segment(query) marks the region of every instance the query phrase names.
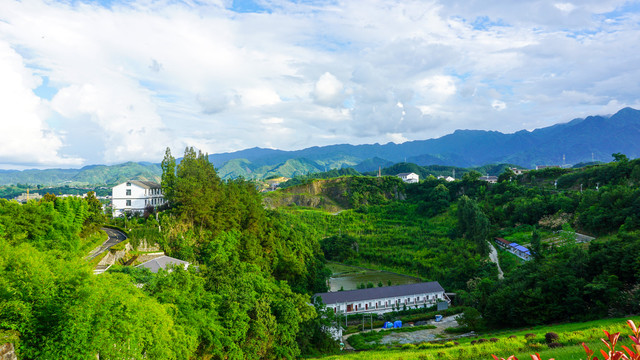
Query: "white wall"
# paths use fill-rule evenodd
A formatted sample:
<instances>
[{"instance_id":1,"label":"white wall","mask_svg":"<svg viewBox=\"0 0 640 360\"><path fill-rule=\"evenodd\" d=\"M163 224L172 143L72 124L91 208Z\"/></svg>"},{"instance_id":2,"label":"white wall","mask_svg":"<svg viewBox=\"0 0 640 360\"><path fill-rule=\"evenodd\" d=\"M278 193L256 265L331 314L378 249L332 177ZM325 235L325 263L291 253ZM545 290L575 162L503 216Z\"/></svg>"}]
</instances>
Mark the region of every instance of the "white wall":
<instances>
[{"instance_id":1,"label":"white wall","mask_svg":"<svg viewBox=\"0 0 640 360\"><path fill-rule=\"evenodd\" d=\"M425 297L427 297L427 305L434 305L438 299L445 300L444 292L440 292L438 293L417 294L415 295L394 297L375 299L364 301L360 301L344 303L340 303L327 305L329 307L335 309L339 312L345 313L347 309L347 304L352 304L352 311L348 312L348 314L367 312L381 313L393 311L394 306L396 310L402 310L405 304L405 300L407 300L407 308L422 307L425 303ZM376 310L375 304L378 302L383 302ZM416 297L420 298L419 302L415 303L413 302ZM367 310L365 310L365 304L370 304ZM354 310L356 305L358 305L358 311ZM386 307L383 305L388 302ZM396 306L396 300L398 301Z\"/></svg>"},{"instance_id":2,"label":"white wall","mask_svg":"<svg viewBox=\"0 0 640 360\"><path fill-rule=\"evenodd\" d=\"M419 175L418 175L414 173L410 173L405 176L401 176L401 179L406 183L418 183L419 181Z\"/></svg>"},{"instance_id":3,"label":"white wall","mask_svg":"<svg viewBox=\"0 0 640 360\"><path fill-rule=\"evenodd\" d=\"M115 186L112 190L112 198L113 216L115 217L123 215L125 211L136 212L143 212L146 206L150 205L155 206L161 205L165 202L160 189L148 189L131 182L126 182Z\"/></svg>"}]
</instances>

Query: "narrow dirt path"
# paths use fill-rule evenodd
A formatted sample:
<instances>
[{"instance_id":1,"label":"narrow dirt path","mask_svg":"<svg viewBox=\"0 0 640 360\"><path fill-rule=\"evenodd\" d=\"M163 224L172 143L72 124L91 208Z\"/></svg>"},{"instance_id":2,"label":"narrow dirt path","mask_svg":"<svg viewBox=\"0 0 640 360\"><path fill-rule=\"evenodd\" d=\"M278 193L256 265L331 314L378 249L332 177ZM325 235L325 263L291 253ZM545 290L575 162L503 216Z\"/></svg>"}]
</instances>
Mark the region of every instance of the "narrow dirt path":
<instances>
[{"instance_id":1,"label":"narrow dirt path","mask_svg":"<svg viewBox=\"0 0 640 360\"><path fill-rule=\"evenodd\" d=\"M504 278L503 272L500 266L497 251L491 242L489 242L490 250L490 255L489 253L490 260L496 264L498 269L498 276L499 280Z\"/></svg>"}]
</instances>

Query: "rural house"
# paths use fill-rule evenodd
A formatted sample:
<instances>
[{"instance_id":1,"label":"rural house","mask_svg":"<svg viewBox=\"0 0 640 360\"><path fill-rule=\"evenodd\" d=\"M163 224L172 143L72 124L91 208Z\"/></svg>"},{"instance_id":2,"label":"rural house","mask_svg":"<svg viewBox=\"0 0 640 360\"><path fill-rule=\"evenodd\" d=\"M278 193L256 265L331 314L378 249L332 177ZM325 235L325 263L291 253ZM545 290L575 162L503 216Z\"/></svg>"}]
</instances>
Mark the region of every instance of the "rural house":
<instances>
[{"instance_id":1,"label":"rural house","mask_svg":"<svg viewBox=\"0 0 640 360\"><path fill-rule=\"evenodd\" d=\"M487 176L483 176L479 177L479 180L485 181L491 183L497 183L498 178L497 176L493 176L485 175Z\"/></svg>"},{"instance_id":2,"label":"rural house","mask_svg":"<svg viewBox=\"0 0 640 360\"><path fill-rule=\"evenodd\" d=\"M456 179L450 176L438 176L437 179L443 179L448 182L456 181L454 180Z\"/></svg>"},{"instance_id":3,"label":"rural house","mask_svg":"<svg viewBox=\"0 0 640 360\"><path fill-rule=\"evenodd\" d=\"M123 216L125 212L130 212L143 213L146 207L150 206L155 207L162 205L166 202L161 191L161 187L158 183L147 181L130 180L115 186L112 190L112 201L113 217Z\"/></svg>"},{"instance_id":4,"label":"rural house","mask_svg":"<svg viewBox=\"0 0 640 360\"><path fill-rule=\"evenodd\" d=\"M327 307L333 309L335 313L357 314L358 313L383 313L393 311L398 309L422 307L435 305L439 301L445 301L450 303L449 298L445 295L445 291L439 283L434 281L412 284L354 290L322 293L318 293L314 295L314 299L320 298Z\"/></svg>"},{"instance_id":5,"label":"rural house","mask_svg":"<svg viewBox=\"0 0 640 360\"><path fill-rule=\"evenodd\" d=\"M530 260L532 255L530 250L527 248L514 242L511 242L503 238L497 237L494 239L495 243L504 249L521 258L524 260Z\"/></svg>"},{"instance_id":6,"label":"rural house","mask_svg":"<svg viewBox=\"0 0 640 360\"><path fill-rule=\"evenodd\" d=\"M400 173L396 175L396 176L400 178L406 183L418 183L419 181L419 175L412 172L413 173Z\"/></svg>"}]
</instances>

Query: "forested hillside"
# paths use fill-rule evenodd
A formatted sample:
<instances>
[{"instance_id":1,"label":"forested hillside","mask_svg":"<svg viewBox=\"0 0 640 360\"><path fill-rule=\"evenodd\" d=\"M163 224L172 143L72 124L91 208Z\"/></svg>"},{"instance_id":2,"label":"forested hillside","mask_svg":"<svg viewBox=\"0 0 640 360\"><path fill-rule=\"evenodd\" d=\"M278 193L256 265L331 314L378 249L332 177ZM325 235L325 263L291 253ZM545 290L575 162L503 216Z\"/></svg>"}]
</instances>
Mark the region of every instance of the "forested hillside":
<instances>
[{"instance_id":1,"label":"forested hillside","mask_svg":"<svg viewBox=\"0 0 640 360\"><path fill-rule=\"evenodd\" d=\"M317 211L291 209L292 221L307 223L323 232L322 247L327 259L370 267L391 270L441 282L448 291L458 292L457 304L476 307L481 313L485 326L497 327L531 325L558 321L590 319L640 312L640 263L637 256L640 246L640 160L628 160L625 155L615 154L616 162L577 169L550 168L517 176L508 169L501 174L499 183L491 184L478 180L480 172L466 172L461 181L447 182L430 177L418 184L406 184L406 200L395 200L381 204L362 204L335 216ZM505 252L500 253L505 279L498 280L496 266L486 258L490 241L498 235L529 247L534 255L532 261L523 261ZM598 238L588 243L577 243L573 230Z\"/></svg>"},{"instance_id":2,"label":"forested hillside","mask_svg":"<svg viewBox=\"0 0 640 360\"><path fill-rule=\"evenodd\" d=\"M379 205L388 203L392 200L400 200L404 198L405 185L398 177L383 177L379 178L359 176L343 176L324 180L293 179L286 182L284 190L264 194L264 204L269 208L277 208L285 206L298 206L322 209L326 211L333 212L359 207L363 205ZM342 170L321 174L343 173ZM294 186L286 186L291 182L299 184Z\"/></svg>"},{"instance_id":3,"label":"forested hillside","mask_svg":"<svg viewBox=\"0 0 640 360\"><path fill-rule=\"evenodd\" d=\"M192 265L186 270L178 268L156 274L128 266L115 266L102 275L93 275L86 254L105 239L95 227L103 221L100 206L95 197L59 199L49 194L40 202L31 201L24 205L0 199L0 332L16 339L20 359L85 359L98 357L108 359L184 359L195 358L218 359L293 359L303 352L307 353L336 346L321 330L322 320L314 307L309 305L309 293L326 290L325 280L328 275L314 229L301 225L294 228L288 226L284 215L264 210L259 193L251 183L240 181L222 182L204 155L188 149L178 166L169 152L163 163L163 188L171 207L157 216L134 217L127 220L126 226L131 229L132 241L157 241L167 254L189 261Z\"/></svg>"},{"instance_id":4,"label":"forested hillside","mask_svg":"<svg viewBox=\"0 0 640 360\"><path fill-rule=\"evenodd\" d=\"M360 171L374 171L379 165L384 167L385 162L408 162L420 165L443 165L463 167L473 167L491 163L509 163L533 169L537 165L561 165L564 157L567 163L572 164L594 160L611 161L611 153L622 152L633 158L640 156L640 150L637 140L640 136L640 111L630 108L625 108L610 116L604 115L590 116L531 131L523 130L507 134L496 131L472 130L461 129L440 138L410 141L399 144L394 143L357 145L342 144L288 151L256 148L230 153L211 155L210 160L217 166L222 168L227 161L234 159L246 159L250 164L251 170L267 165L272 166L294 159L304 159L318 164L318 168L334 169L344 167L354 167ZM616 139L616 141L602 141L603 138Z\"/></svg>"},{"instance_id":5,"label":"forested hillside","mask_svg":"<svg viewBox=\"0 0 640 360\"><path fill-rule=\"evenodd\" d=\"M216 167L218 175L224 179L242 178L260 180L273 176L294 177L346 168L352 168L360 173L376 172L380 168L389 168L398 163L411 163L419 166L434 167L431 173L435 175L450 175L453 168L474 168L484 174L496 175L496 169L479 169L486 164L512 164L526 168L534 168L538 165L578 164L599 161L611 161L611 153L626 153L631 159L640 156L640 146L637 140L640 136L640 110L625 108L610 116L591 116L531 131L523 130L508 135L495 131L471 130L457 130L453 133L434 139L409 141L399 144L392 143L382 144L316 146L294 151L254 148L228 153L209 155L209 161ZM130 179L157 180L162 172L157 164L129 162L117 165L91 165L80 169L16 170L0 170L0 185L23 184L56 185L113 185ZM450 166L449 173L438 173L437 166ZM616 139L616 141L600 141L604 138Z\"/></svg>"},{"instance_id":6,"label":"forested hillside","mask_svg":"<svg viewBox=\"0 0 640 360\"><path fill-rule=\"evenodd\" d=\"M309 306L311 293L325 291L328 272L324 259L402 273L440 282L448 292L456 292L455 304L475 307L481 316L468 323L479 329L524 326L562 321L590 319L640 312L640 261L640 160L630 160L622 154L614 154L615 162L576 169L553 168L516 175L505 169L496 185L481 181L477 170L464 173L461 180L447 182L431 176L416 184L403 184L396 176L370 177L337 172L338 178L304 179L297 185L262 196L251 181L221 179L206 155L187 148L179 165L168 150L162 165L162 189L170 205L155 216L153 208L141 216L116 221L130 230L131 242L157 242L166 254L192 263L188 270L177 268L155 274L126 265L116 265L102 275L93 275L86 254L105 239L97 227L105 221L96 197L63 199L50 195L23 205L0 199L0 333L16 339L21 358L94 358L160 359L207 358L279 359L336 350L336 345L322 329L332 318L323 316L322 308ZM528 246L534 258L526 262L502 251L498 254L505 278L499 280L497 266L487 258L491 240L497 236ZM336 213L279 201L291 195L311 195L329 200L343 211ZM577 243L573 230L598 237L588 243ZM274 210L267 210L263 205L270 202Z\"/></svg>"},{"instance_id":7,"label":"forested hillside","mask_svg":"<svg viewBox=\"0 0 640 360\"><path fill-rule=\"evenodd\" d=\"M31 185L53 185L57 186L68 185L76 186L81 185L91 185L95 186L106 185L112 185L120 183L130 179L134 179L156 181L160 180L161 170L158 164L128 162L126 163L108 166L104 165L93 165L84 167L80 169L69 169L25 170L21 171L15 170L0 170L0 185L30 184Z\"/></svg>"}]
</instances>

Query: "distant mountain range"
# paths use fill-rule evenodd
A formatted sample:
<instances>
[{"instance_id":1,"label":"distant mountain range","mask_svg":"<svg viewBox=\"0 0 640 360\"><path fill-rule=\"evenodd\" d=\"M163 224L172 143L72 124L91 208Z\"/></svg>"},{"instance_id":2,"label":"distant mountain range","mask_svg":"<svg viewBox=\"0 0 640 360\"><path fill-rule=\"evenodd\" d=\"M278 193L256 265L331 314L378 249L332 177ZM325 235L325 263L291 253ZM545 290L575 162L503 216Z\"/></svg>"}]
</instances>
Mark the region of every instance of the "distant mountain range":
<instances>
[{"instance_id":1,"label":"distant mountain range","mask_svg":"<svg viewBox=\"0 0 640 360\"><path fill-rule=\"evenodd\" d=\"M400 162L407 162L419 165L445 165L461 167L474 167L490 164L508 163L531 169L538 165L563 165L563 156L565 164L573 164L595 160L608 162L612 159L610 154L621 152L632 158L640 157L640 111L630 108L624 108L612 116L593 116L531 131L523 130L509 135L495 131L471 130L458 130L451 134L435 139L413 141L397 144L350 145L346 144L316 147L293 151L254 148L231 153L209 155L210 159L222 174L231 174L248 178L261 178L275 172L288 177L304 172L313 172L342 167L352 167L360 172L372 171ZM295 160L297 165L290 164Z\"/></svg>"},{"instance_id":2,"label":"distant mountain range","mask_svg":"<svg viewBox=\"0 0 640 360\"><path fill-rule=\"evenodd\" d=\"M261 179L278 176L290 177L345 167L352 167L362 173L388 167L399 162L406 162L421 165L444 165L468 168L491 164L509 163L532 169L537 165L563 165L563 157L566 164L596 161L610 161L613 153L624 153L630 158L640 157L640 111L630 108L625 108L610 116L591 116L531 131L524 130L509 134L494 131L472 130L458 130L451 134L435 139L411 141L400 144L389 143L385 144L355 145L344 144L310 148L294 151L254 148L228 153L209 155L210 160L216 167L220 176L224 178L234 178ZM114 166L94 165L79 169L17 170L0 170L0 184L28 183L33 184L76 184L110 185L129 179L159 180L161 169L158 164L130 162Z\"/></svg>"},{"instance_id":3,"label":"distant mountain range","mask_svg":"<svg viewBox=\"0 0 640 360\"><path fill-rule=\"evenodd\" d=\"M86 166L80 169L62 169L28 170L21 171L15 170L0 170L0 185L28 184L33 185L39 184L42 185L111 185L120 183L130 179L134 179L156 181L160 181L162 170L159 164L128 162L121 164L108 166L106 165L94 165Z\"/></svg>"}]
</instances>

